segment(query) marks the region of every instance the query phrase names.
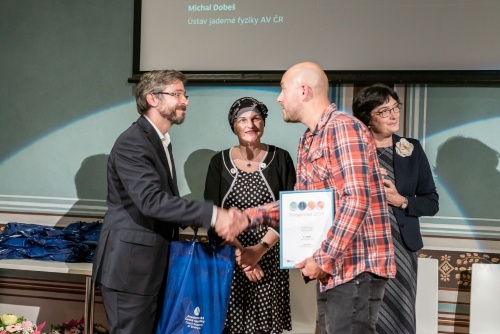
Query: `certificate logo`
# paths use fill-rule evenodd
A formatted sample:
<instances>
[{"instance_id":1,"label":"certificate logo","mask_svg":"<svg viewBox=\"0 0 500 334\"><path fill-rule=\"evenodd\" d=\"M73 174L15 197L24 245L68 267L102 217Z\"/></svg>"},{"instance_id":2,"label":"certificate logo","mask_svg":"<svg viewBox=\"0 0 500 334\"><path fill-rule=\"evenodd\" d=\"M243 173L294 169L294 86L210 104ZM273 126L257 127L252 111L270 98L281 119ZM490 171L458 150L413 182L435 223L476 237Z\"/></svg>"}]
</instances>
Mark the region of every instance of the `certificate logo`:
<instances>
[{"instance_id":1,"label":"certificate logo","mask_svg":"<svg viewBox=\"0 0 500 334\"><path fill-rule=\"evenodd\" d=\"M314 210L316 207L316 203L313 201L309 201L307 204L307 208L310 210Z\"/></svg>"},{"instance_id":2,"label":"certificate logo","mask_svg":"<svg viewBox=\"0 0 500 334\"><path fill-rule=\"evenodd\" d=\"M295 211L297 208L297 203L293 201L293 202L290 203L290 210Z\"/></svg>"},{"instance_id":3,"label":"certificate logo","mask_svg":"<svg viewBox=\"0 0 500 334\"><path fill-rule=\"evenodd\" d=\"M318 201L316 205L316 207L320 210L322 210L325 206L324 202L322 201Z\"/></svg>"},{"instance_id":4,"label":"certificate logo","mask_svg":"<svg viewBox=\"0 0 500 334\"><path fill-rule=\"evenodd\" d=\"M298 207L300 211L301 211L305 210L307 206L306 202L302 201L300 203L299 201Z\"/></svg>"}]
</instances>

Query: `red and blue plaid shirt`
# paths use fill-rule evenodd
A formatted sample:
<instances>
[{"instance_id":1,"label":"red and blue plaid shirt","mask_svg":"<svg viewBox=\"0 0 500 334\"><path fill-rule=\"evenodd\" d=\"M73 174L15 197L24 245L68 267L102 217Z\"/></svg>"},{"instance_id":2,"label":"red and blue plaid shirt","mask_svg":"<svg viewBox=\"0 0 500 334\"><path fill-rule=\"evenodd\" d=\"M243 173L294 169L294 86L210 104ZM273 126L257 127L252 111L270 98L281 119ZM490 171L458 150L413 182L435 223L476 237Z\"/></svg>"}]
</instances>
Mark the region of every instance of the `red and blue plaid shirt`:
<instances>
[{"instance_id":1,"label":"red and blue plaid shirt","mask_svg":"<svg viewBox=\"0 0 500 334\"><path fill-rule=\"evenodd\" d=\"M320 248L313 255L314 261L331 276L326 285L321 284L322 292L347 282L363 272L369 272L384 277L391 278L395 276L396 271L388 210L383 183L383 177L380 173L375 144L369 129L354 117L337 110L335 104L331 104L324 113L314 131L307 130L300 140L297 161L297 181L294 190L334 189L335 216L333 223ZM259 207L245 210L251 219L251 226L264 225L276 225L279 220L279 201Z\"/></svg>"}]
</instances>

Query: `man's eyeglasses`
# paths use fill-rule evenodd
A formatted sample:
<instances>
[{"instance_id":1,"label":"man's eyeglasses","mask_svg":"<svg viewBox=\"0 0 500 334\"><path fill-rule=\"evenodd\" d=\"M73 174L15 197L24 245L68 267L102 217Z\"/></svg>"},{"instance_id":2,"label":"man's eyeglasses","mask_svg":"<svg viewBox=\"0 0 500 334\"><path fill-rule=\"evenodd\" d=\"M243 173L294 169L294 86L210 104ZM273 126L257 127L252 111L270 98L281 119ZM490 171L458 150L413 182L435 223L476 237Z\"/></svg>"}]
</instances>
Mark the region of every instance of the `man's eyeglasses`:
<instances>
[{"instance_id":1,"label":"man's eyeglasses","mask_svg":"<svg viewBox=\"0 0 500 334\"><path fill-rule=\"evenodd\" d=\"M385 118L389 117L391 113L397 114L400 112L402 105L401 103L396 104L394 107L389 109L387 108L381 110L375 113L374 114L379 116L383 118Z\"/></svg>"},{"instance_id":2,"label":"man's eyeglasses","mask_svg":"<svg viewBox=\"0 0 500 334\"><path fill-rule=\"evenodd\" d=\"M175 97L179 99L182 97L183 97L187 100L189 100L189 98L185 93L175 92L159 92L156 94L160 94L171 95L169 96Z\"/></svg>"}]
</instances>

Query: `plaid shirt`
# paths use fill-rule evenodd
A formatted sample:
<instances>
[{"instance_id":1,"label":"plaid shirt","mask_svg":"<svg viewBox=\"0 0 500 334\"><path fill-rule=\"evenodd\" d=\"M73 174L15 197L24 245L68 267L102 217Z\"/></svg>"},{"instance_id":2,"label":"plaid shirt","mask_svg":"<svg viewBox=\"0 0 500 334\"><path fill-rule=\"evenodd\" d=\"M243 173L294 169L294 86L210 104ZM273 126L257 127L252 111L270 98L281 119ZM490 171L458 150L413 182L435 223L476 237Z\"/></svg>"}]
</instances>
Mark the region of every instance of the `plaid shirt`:
<instances>
[{"instance_id":1,"label":"plaid shirt","mask_svg":"<svg viewBox=\"0 0 500 334\"><path fill-rule=\"evenodd\" d=\"M379 172L379 167L375 145L371 134L367 127L354 117L336 110L335 104L331 104L324 113L314 131L307 130L300 140L297 161L297 182L294 190L316 190L330 188L334 190L335 216L332 226L321 246L313 255L314 261L331 276L327 284L321 284L321 290L324 291L349 281L363 272L369 272L383 277L392 278L396 272L388 211L382 176ZM279 220L279 201L259 207L246 210L251 220L251 225L276 225Z\"/></svg>"}]
</instances>

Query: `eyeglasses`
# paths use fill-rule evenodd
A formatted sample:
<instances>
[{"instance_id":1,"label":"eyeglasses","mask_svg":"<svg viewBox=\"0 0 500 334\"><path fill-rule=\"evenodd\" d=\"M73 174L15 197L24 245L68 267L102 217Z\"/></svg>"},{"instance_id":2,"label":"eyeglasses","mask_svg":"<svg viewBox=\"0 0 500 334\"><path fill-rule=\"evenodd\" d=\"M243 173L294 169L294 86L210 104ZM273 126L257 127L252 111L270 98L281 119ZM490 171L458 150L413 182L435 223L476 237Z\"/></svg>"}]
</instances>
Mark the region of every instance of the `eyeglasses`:
<instances>
[{"instance_id":1,"label":"eyeglasses","mask_svg":"<svg viewBox=\"0 0 500 334\"><path fill-rule=\"evenodd\" d=\"M179 98L183 97L187 100L189 100L189 98L185 93L175 92L159 92L156 94L160 94L169 95L178 99L181 99Z\"/></svg>"},{"instance_id":2,"label":"eyeglasses","mask_svg":"<svg viewBox=\"0 0 500 334\"><path fill-rule=\"evenodd\" d=\"M249 121L252 123L256 123L264 121L262 120L264 119L260 116L255 115L254 117L250 118L240 117L235 120L235 123L240 124L245 124Z\"/></svg>"},{"instance_id":3,"label":"eyeglasses","mask_svg":"<svg viewBox=\"0 0 500 334\"><path fill-rule=\"evenodd\" d=\"M379 116L383 118L385 118L389 117L391 113L398 114L399 114L402 104L400 103L399 103L393 107L389 109L387 108L381 110L375 113L374 114Z\"/></svg>"}]
</instances>

